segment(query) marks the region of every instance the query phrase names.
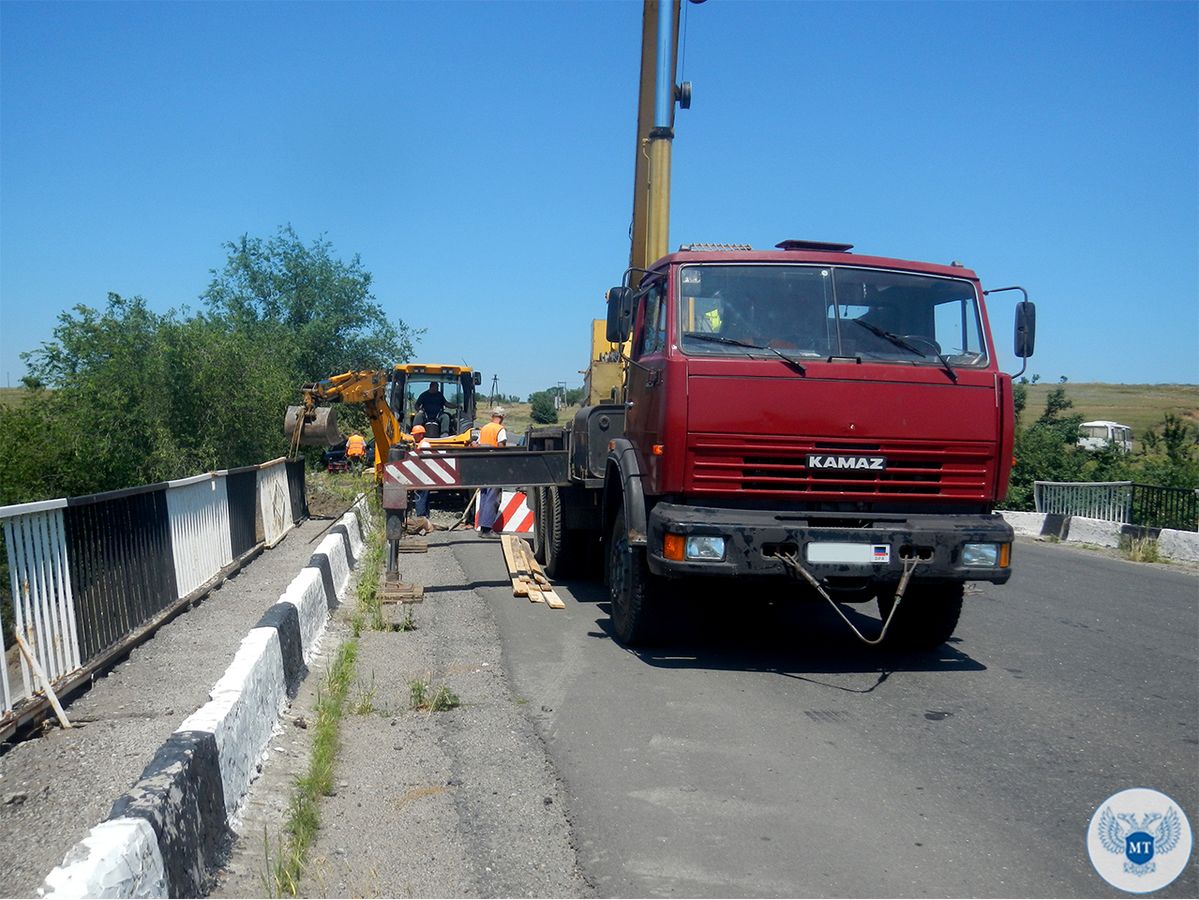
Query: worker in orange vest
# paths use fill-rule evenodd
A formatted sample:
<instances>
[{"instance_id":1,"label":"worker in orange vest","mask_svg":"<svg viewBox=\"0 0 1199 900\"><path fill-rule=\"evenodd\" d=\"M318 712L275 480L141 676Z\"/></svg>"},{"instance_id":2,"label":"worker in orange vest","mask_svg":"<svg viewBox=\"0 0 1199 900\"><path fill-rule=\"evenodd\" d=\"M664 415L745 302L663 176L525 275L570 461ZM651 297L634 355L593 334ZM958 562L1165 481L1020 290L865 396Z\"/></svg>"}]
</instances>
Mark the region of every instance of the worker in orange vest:
<instances>
[{"instance_id":1,"label":"worker in orange vest","mask_svg":"<svg viewBox=\"0 0 1199 900\"><path fill-rule=\"evenodd\" d=\"M345 453L346 459L359 471L364 464L366 452L366 442L363 436L357 432L353 432L347 440Z\"/></svg>"},{"instance_id":2,"label":"worker in orange vest","mask_svg":"<svg viewBox=\"0 0 1199 900\"><path fill-rule=\"evenodd\" d=\"M481 489L479 500L479 530L482 535L492 535L492 528L498 518L501 488L496 487ZM507 434L503 424L505 409L497 406L491 410L491 422L482 426L476 446L506 448Z\"/></svg>"},{"instance_id":3,"label":"worker in orange vest","mask_svg":"<svg viewBox=\"0 0 1199 900\"><path fill-rule=\"evenodd\" d=\"M366 442L363 436L359 433L355 432L347 438L346 453L346 457L364 457L366 449Z\"/></svg>"}]
</instances>

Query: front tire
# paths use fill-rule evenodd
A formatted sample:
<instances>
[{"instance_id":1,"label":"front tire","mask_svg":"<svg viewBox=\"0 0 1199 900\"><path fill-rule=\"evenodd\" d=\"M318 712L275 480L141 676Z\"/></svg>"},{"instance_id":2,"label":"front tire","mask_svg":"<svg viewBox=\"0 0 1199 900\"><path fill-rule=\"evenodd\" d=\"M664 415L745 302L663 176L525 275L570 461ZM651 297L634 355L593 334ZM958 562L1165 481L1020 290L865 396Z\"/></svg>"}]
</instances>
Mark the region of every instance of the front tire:
<instances>
[{"instance_id":1,"label":"front tire","mask_svg":"<svg viewBox=\"0 0 1199 900\"><path fill-rule=\"evenodd\" d=\"M616 514L608 547L608 577L611 606L610 618L613 630L618 640L627 646L634 647L650 645L658 639L661 631L661 611L662 599L655 590L657 581L647 567L645 547L630 547L623 509Z\"/></svg>"},{"instance_id":2,"label":"front tire","mask_svg":"<svg viewBox=\"0 0 1199 900\"><path fill-rule=\"evenodd\" d=\"M950 583L910 584L883 643L887 648L919 652L935 650L951 638L959 621L964 595L965 583L949 582ZM894 605L894 589L880 591L877 603L884 623Z\"/></svg>"}]
</instances>

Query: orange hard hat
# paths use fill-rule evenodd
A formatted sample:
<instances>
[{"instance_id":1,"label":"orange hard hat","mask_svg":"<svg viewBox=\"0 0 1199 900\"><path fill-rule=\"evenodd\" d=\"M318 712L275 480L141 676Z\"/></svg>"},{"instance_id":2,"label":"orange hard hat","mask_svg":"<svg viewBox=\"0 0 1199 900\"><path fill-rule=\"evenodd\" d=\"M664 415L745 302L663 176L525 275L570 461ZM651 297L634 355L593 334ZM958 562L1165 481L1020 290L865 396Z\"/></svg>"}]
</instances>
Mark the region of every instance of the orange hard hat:
<instances>
[{"instance_id":1,"label":"orange hard hat","mask_svg":"<svg viewBox=\"0 0 1199 900\"><path fill-rule=\"evenodd\" d=\"M419 433L420 434L426 433L426 428L422 425L415 425L412 429L411 433L414 435Z\"/></svg>"}]
</instances>

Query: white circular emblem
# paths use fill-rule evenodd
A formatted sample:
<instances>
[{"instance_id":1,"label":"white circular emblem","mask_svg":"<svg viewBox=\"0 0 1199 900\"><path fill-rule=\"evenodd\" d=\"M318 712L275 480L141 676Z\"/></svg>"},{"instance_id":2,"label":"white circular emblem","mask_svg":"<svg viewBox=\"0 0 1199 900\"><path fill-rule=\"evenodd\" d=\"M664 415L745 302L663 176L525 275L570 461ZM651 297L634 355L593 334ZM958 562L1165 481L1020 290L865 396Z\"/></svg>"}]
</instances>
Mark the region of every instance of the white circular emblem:
<instances>
[{"instance_id":1,"label":"white circular emblem","mask_svg":"<svg viewBox=\"0 0 1199 900\"><path fill-rule=\"evenodd\" d=\"M1102 878L1117 889L1133 893L1146 893L1158 890L1173 882L1185 868L1192 850L1192 831L1183 809L1165 794L1149 788L1134 788L1118 792L1099 805L1091 819L1087 833L1087 848L1093 866Z\"/></svg>"}]
</instances>

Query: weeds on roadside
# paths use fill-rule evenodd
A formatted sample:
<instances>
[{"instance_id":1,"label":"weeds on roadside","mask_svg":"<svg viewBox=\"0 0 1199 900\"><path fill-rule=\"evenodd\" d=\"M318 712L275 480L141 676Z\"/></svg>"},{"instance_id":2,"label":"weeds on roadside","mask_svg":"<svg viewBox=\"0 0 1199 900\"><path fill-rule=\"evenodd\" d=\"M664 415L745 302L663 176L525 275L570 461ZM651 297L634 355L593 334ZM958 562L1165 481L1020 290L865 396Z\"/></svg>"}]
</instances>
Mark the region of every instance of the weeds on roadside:
<instances>
[{"instance_id":1,"label":"weeds on roadside","mask_svg":"<svg viewBox=\"0 0 1199 900\"><path fill-rule=\"evenodd\" d=\"M1139 562L1154 563L1161 561L1157 539L1145 537L1139 538L1133 537L1121 542L1121 549L1128 560Z\"/></svg>"},{"instance_id":2,"label":"weeds on roadside","mask_svg":"<svg viewBox=\"0 0 1199 900\"><path fill-rule=\"evenodd\" d=\"M308 851L320 826L319 800L332 791L334 769L339 742L339 729L354 671L358 647L356 639L350 639L340 647L317 696L311 753L307 773L297 779L284 824L285 840L281 841L278 856L271 863L269 841L266 846L270 896L297 895Z\"/></svg>"},{"instance_id":3,"label":"weeds on roadside","mask_svg":"<svg viewBox=\"0 0 1199 900\"><path fill-rule=\"evenodd\" d=\"M413 611L411 606L406 606L403 617L400 622L393 626L393 630L403 632L416 630Z\"/></svg>"},{"instance_id":4,"label":"weeds on roadside","mask_svg":"<svg viewBox=\"0 0 1199 900\"><path fill-rule=\"evenodd\" d=\"M350 712L354 715L368 715L376 711L375 700L376 690L374 673L372 671L369 684L364 684L360 678L357 684L356 696L350 705Z\"/></svg>"},{"instance_id":5,"label":"weeds on roadside","mask_svg":"<svg viewBox=\"0 0 1199 900\"><path fill-rule=\"evenodd\" d=\"M381 611L378 599L378 590L380 582L380 569L386 542L381 529L377 529L372 535L366 545L357 585L357 605L351 620L351 628L354 638L359 637L363 629L382 630L383 626Z\"/></svg>"},{"instance_id":6,"label":"weeds on roadside","mask_svg":"<svg viewBox=\"0 0 1199 900\"><path fill-rule=\"evenodd\" d=\"M416 711L438 712L445 711L455 708L461 704L461 699L446 686L442 685L435 688L429 683L421 679L415 679L409 683L410 693L410 708Z\"/></svg>"}]
</instances>

